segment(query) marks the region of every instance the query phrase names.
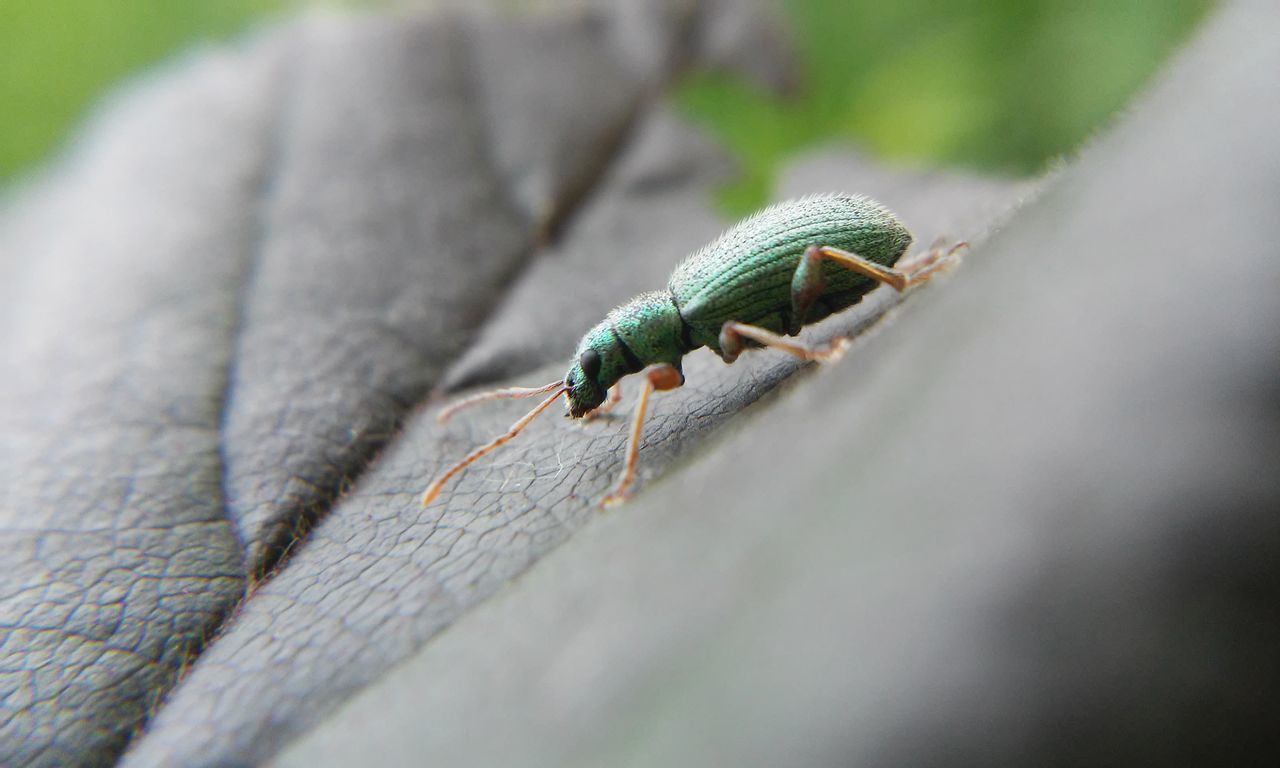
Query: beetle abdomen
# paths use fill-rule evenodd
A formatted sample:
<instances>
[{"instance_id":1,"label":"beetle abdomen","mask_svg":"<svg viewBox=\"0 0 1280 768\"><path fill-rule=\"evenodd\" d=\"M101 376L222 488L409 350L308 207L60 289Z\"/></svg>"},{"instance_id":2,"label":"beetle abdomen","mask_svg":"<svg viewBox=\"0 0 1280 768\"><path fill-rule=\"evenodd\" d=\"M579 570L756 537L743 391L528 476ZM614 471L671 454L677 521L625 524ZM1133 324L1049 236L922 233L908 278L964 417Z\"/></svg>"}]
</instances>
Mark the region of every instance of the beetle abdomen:
<instances>
[{"instance_id":1,"label":"beetle abdomen","mask_svg":"<svg viewBox=\"0 0 1280 768\"><path fill-rule=\"evenodd\" d=\"M811 245L825 245L847 250L889 267L907 251L912 236L890 211L866 197L849 195L823 195L777 204L735 225L710 244L687 258L674 272L668 286L696 344L717 349L721 325L730 320L762 326L779 333L785 330L791 307L791 282L803 252ZM825 289L815 307L815 315L824 315L851 305L876 285L875 281L828 262L824 266Z\"/></svg>"}]
</instances>

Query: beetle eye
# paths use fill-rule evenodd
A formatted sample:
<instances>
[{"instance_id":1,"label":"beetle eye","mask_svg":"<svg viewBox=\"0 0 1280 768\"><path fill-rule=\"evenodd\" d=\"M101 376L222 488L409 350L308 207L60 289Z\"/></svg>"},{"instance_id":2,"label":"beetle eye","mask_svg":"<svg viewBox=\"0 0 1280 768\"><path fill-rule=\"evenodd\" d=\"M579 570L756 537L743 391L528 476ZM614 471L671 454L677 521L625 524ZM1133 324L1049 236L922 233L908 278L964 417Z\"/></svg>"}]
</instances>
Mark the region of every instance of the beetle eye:
<instances>
[{"instance_id":1,"label":"beetle eye","mask_svg":"<svg viewBox=\"0 0 1280 768\"><path fill-rule=\"evenodd\" d=\"M588 349L582 353L579 360L579 364L585 376L589 379L596 380L600 372L602 362L599 353L593 349Z\"/></svg>"}]
</instances>

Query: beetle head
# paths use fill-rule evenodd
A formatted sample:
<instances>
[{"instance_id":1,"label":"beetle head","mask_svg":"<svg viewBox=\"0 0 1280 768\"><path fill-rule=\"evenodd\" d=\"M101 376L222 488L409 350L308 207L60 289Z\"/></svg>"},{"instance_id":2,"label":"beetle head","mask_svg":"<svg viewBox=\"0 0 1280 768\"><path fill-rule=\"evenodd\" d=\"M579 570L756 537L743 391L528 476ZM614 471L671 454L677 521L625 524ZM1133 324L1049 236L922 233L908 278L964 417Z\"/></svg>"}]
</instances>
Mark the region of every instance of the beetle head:
<instances>
[{"instance_id":1,"label":"beetle head","mask_svg":"<svg viewBox=\"0 0 1280 768\"><path fill-rule=\"evenodd\" d=\"M566 374L564 381L569 407L569 415L574 418L579 418L600 405L605 399L608 387L602 384L600 379L604 357L598 349L588 346L581 350Z\"/></svg>"}]
</instances>

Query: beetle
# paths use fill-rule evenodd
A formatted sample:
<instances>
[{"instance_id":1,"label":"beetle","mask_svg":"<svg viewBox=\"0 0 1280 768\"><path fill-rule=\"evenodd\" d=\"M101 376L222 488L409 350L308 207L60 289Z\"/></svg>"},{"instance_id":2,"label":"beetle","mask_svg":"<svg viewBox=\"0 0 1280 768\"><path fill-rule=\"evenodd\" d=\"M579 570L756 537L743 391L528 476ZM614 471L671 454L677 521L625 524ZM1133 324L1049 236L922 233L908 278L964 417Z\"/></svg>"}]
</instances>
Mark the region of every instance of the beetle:
<instances>
[{"instance_id":1,"label":"beetle","mask_svg":"<svg viewBox=\"0 0 1280 768\"><path fill-rule=\"evenodd\" d=\"M824 194L776 204L736 224L675 268L666 289L644 293L616 308L582 337L564 378L541 387L500 389L466 397L440 411L441 423L462 409L487 400L548 396L495 440L476 449L435 479L422 496L423 507L431 504L451 477L512 439L563 394L571 419L589 418L609 410L620 401L622 377L645 372L633 417L622 477L600 505L607 506L626 500L635 478L642 428L651 392L677 388L685 382L680 363L685 355L705 345L730 364L748 347L776 348L805 361L827 362L840 358L849 340L840 338L822 350L787 340L807 325L853 305L882 282L901 292L930 278L935 272L956 262L963 241L946 250L939 243L920 255L903 260L913 236L886 207L862 195Z\"/></svg>"}]
</instances>

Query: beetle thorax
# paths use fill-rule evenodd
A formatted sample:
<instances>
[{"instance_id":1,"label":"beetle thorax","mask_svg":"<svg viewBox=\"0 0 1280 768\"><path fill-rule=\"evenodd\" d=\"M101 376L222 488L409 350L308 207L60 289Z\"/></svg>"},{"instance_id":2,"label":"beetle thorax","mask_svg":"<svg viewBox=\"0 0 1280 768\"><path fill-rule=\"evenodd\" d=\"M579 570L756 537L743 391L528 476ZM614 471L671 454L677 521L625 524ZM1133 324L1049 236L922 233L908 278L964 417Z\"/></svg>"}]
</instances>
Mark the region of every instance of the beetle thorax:
<instances>
[{"instance_id":1,"label":"beetle thorax","mask_svg":"<svg viewBox=\"0 0 1280 768\"><path fill-rule=\"evenodd\" d=\"M585 414L603 402L609 388L623 377L660 363L677 365L688 349L684 341L684 324L670 294L664 290L640 295L611 311L602 322L589 331L581 340L566 377L566 383L569 387L570 414L576 417Z\"/></svg>"}]
</instances>

